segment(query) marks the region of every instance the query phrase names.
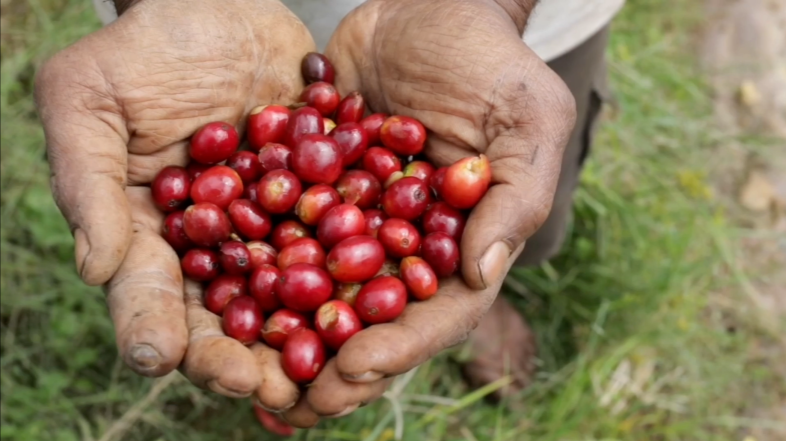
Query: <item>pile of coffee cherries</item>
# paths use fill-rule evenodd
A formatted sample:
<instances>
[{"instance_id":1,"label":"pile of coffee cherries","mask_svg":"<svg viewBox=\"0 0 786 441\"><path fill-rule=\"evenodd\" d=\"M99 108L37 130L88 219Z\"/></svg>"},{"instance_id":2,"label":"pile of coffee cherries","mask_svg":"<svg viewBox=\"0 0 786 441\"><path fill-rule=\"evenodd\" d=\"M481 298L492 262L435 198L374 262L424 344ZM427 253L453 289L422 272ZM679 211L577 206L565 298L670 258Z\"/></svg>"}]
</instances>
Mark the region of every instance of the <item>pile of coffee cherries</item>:
<instances>
[{"instance_id":1,"label":"pile of coffee cherries","mask_svg":"<svg viewBox=\"0 0 786 441\"><path fill-rule=\"evenodd\" d=\"M292 381L303 384L317 377L331 351L336 351L352 336L366 326L396 320L410 300L425 301L438 291L438 279L453 276L460 264L459 246L467 213L487 191L491 179L489 162L484 155L462 159L448 167L436 168L420 156L427 138L424 126L414 118L377 113L366 116L364 99L358 91L341 98L333 83L334 69L325 56L312 52L303 59L302 72L308 85L302 92L299 103L291 106L271 105L254 108L247 121L247 150L240 150L241 139L233 125L214 121L200 128L190 140L189 153L192 161L187 167L171 166L164 168L151 183L153 201L167 215L162 235L179 254L184 275L205 284L204 306L221 317L224 333L248 346L260 340L282 352L283 369Z\"/></svg>"}]
</instances>

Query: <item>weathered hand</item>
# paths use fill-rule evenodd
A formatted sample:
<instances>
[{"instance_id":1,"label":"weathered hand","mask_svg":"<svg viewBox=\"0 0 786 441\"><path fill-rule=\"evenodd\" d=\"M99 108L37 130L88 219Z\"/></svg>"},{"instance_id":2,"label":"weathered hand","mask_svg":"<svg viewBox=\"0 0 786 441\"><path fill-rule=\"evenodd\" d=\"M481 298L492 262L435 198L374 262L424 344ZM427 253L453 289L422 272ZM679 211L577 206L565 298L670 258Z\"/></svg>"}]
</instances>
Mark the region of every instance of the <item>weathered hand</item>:
<instances>
[{"instance_id":1,"label":"weathered hand","mask_svg":"<svg viewBox=\"0 0 786 441\"><path fill-rule=\"evenodd\" d=\"M562 154L576 119L573 98L562 80L522 42L520 35L532 2L504 2L504 8L492 0L372 0L355 10L341 23L326 51L337 71L337 85L342 94L359 89L373 111L411 116L421 120L430 132L425 154L438 165L447 165L462 157L484 153L491 160L494 184L473 212L468 221L461 244L463 276L442 282L439 294L425 302L410 304L402 316L393 323L373 326L351 338L315 382L305 399L286 417L295 424L308 425L317 422L318 416L344 414L353 410L360 404L375 399L383 392L389 378L412 369L444 349L465 339L492 303L509 268L521 252L526 239L535 232L548 216L559 176Z\"/></svg>"},{"instance_id":2,"label":"weathered hand","mask_svg":"<svg viewBox=\"0 0 786 441\"><path fill-rule=\"evenodd\" d=\"M38 72L36 96L46 136L54 197L75 235L76 267L86 284L106 286L108 306L115 325L119 352L130 367L142 375L161 376L180 366L193 383L232 397L250 396L255 390L265 407L282 409L296 403L298 388L285 377L278 363L278 353L259 344L250 350L221 333L220 319L203 309L199 285L183 280L177 255L160 236L162 216L153 206L148 186L158 171L169 164L186 165L188 138L203 124L221 119L242 129L244 118L255 105L293 102L303 85L299 69L302 56L315 47L306 27L277 0L228 0L218 1L144 0L134 3L116 22L86 37L56 55Z\"/></svg>"}]
</instances>

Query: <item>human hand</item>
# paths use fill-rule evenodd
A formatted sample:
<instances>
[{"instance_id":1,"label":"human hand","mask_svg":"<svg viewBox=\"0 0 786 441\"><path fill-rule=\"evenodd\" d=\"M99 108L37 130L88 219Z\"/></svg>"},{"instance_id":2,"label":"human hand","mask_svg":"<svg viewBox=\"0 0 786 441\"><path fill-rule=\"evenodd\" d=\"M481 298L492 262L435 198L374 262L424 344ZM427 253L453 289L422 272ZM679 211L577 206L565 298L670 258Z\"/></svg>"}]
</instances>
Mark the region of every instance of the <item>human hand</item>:
<instances>
[{"instance_id":1,"label":"human hand","mask_svg":"<svg viewBox=\"0 0 786 441\"><path fill-rule=\"evenodd\" d=\"M255 393L267 408L282 409L295 403L299 392L281 371L278 352L259 344L250 349L222 334L219 318L203 309L199 284L184 281L176 254L160 235L163 218L152 202L148 185L162 167L188 163L187 140L201 126L212 121L225 121L241 129L248 111L259 104L294 102L303 86L299 64L305 53L314 50L314 43L304 25L277 0L226 0L222 1L144 0L133 3L114 23L86 37L56 55L37 73L36 98L45 132L55 200L74 233L76 268L88 285L105 285L109 310L115 326L119 352L127 364L141 375L162 376L178 367L196 384L227 396L242 397Z\"/></svg>"},{"instance_id":2,"label":"human hand","mask_svg":"<svg viewBox=\"0 0 786 441\"><path fill-rule=\"evenodd\" d=\"M325 52L336 68L337 86L342 95L354 90L360 91L373 111L417 117L430 131L425 153L436 165L445 166L467 156L484 153L491 162L494 184L471 214L461 242L462 275L441 282L438 294L425 302L412 303L395 322L372 326L351 338L317 378L306 395L285 417L294 425L313 426L320 416L343 415L380 396L392 377L418 366L444 349L464 340L493 302L509 269L523 249L525 240L537 230L549 214L560 171L562 153L575 123L575 106L572 95L559 77L522 42L520 35L532 2L504 2L504 7L491 0L440 0L425 2L414 0L371 0L352 12L339 26Z\"/></svg>"}]
</instances>

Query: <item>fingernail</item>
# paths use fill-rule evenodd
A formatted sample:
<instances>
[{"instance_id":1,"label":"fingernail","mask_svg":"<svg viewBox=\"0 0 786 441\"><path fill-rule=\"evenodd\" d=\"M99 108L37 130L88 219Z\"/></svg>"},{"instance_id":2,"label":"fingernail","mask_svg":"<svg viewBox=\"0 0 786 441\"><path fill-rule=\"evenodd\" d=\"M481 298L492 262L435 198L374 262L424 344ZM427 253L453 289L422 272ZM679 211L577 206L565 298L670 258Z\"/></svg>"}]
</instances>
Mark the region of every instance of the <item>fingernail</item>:
<instances>
[{"instance_id":1,"label":"fingernail","mask_svg":"<svg viewBox=\"0 0 786 441\"><path fill-rule=\"evenodd\" d=\"M501 276L511 252L510 248L505 242L499 241L491 245L479 261L479 269L482 281L486 288L495 284Z\"/></svg>"},{"instance_id":2,"label":"fingernail","mask_svg":"<svg viewBox=\"0 0 786 441\"><path fill-rule=\"evenodd\" d=\"M135 369L147 371L155 368L161 363L161 355L153 347L148 344L138 344L133 346L129 352L129 358Z\"/></svg>"},{"instance_id":3,"label":"fingernail","mask_svg":"<svg viewBox=\"0 0 786 441\"><path fill-rule=\"evenodd\" d=\"M342 411L336 414L330 415L325 416L325 418L339 418L348 415L358 409L359 405L355 404L347 407Z\"/></svg>"},{"instance_id":4,"label":"fingernail","mask_svg":"<svg viewBox=\"0 0 786 441\"><path fill-rule=\"evenodd\" d=\"M342 376L345 380L358 383L368 383L376 381L383 378L384 374L373 371L368 371L361 374L354 375L350 374L342 374Z\"/></svg>"},{"instance_id":5,"label":"fingernail","mask_svg":"<svg viewBox=\"0 0 786 441\"><path fill-rule=\"evenodd\" d=\"M254 400L255 404L266 411L277 414L282 413L294 407L297 403L297 399L290 404L278 409L274 409L266 407L259 399L260 398L255 398Z\"/></svg>"},{"instance_id":6,"label":"fingernail","mask_svg":"<svg viewBox=\"0 0 786 441\"><path fill-rule=\"evenodd\" d=\"M81 228L77 228L74 232L75 248L75 261L77 272L82 279L86 279L87 275L83 272L86 270L86 263L90 250L90 245L87 234Z\"/></svg>"},{"instance_id":7,"label":"fingernail","mask_svg":"<svg viewBox=\"0 0 786 441\"><path fill-rule=\"evenodd\" d=\"M209 380L206 384L209 389L219 394L232 398L244 398L250 396L254 391L242 391L230 389L223 386L216 380Z\"/></svg>"}]
</instances>

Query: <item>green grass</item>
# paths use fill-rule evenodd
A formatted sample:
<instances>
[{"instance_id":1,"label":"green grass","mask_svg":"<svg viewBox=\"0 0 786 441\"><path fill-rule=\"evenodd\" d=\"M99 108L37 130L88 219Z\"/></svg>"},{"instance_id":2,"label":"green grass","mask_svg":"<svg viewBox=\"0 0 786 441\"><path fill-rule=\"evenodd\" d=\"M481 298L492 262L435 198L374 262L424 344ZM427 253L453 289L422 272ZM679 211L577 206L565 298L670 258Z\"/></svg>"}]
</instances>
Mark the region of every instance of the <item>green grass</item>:
<instances>
[{"instance_id":1,"label":"green grass","mask_svg":"<svg viewBox=\"0 0 786 441\"><path fill-rule=\"evenodd\" d=\"M541 369L535 385L505 406L488 406L481 397L490 390L468 391L453 360L462 356L459 347L420 368L411 378L404 378L390 396L343 419L322 423L318 429L298 434L302 440L392 440L399 423L406 440L740 440L751 426L775 428L779 422L749 418L749 412L786 395L786 390L766 363L752 356L748 348L774 338L736 308L717 308L711 300L720 294L736 300L745 274L734 271L734 232L708 186L706 165L723 150L712 124L709 93L695 67L690 44L699 6L689 0L632 0L615 23L609 49L612 84L618 105L608 113L576 197L576 214L565 249L558 258L541 268L516 271L506 288L538 331ZM99 26L88 0L32 0L25 2L3 2L1 112L2 122L1 238L2 342L1 440L181 440L200 441L268 439L254 421L247 402L237 403L196 389L180 379L156 381L135 376L119 361L101 290L82 286L72 267L72 239L49 195L43 138L31 96L33 72L48 55Z\"/></svg>"}]
</instances>

